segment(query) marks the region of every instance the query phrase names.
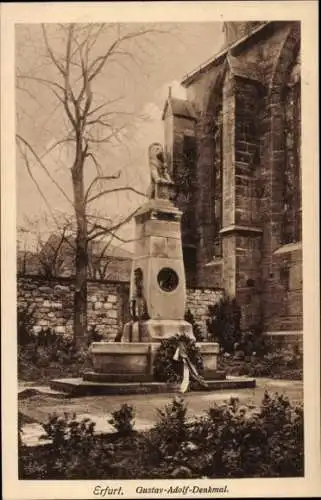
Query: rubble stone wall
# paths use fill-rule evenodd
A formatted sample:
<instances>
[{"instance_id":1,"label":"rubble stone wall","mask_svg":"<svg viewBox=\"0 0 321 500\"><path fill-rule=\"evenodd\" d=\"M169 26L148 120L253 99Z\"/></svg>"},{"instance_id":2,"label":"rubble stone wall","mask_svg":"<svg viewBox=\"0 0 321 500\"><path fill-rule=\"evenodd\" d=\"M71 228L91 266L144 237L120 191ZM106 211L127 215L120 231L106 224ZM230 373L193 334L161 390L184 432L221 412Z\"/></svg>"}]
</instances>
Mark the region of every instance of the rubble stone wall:
<instances>
[{"instance_id":1,"label":"rubble stone wall","mask_svg":"<svg viewBox=\"0 0 321 500\"><path fill-rule=\"evenodd\" d=\"M73 330L73 297L74 285L71 279L65 278L58 278L54 280L50 280L35 276L18 277L17 284L17 295L18 307L34 306L35 310L35 324L34 329L36 333L43 328L51 328L61 334L71 335ZM114 340L118 332L122 330L124 325L129 319L129 282L97 281L88 281L88 327L95 327L98 332L102 334L106 340ZM193 289L187 289L187 300L186 309L190 309L196 321L205 333L206 328L207 308L219 300L223 292L217 289Z\"/></svg>"}]
</instances>

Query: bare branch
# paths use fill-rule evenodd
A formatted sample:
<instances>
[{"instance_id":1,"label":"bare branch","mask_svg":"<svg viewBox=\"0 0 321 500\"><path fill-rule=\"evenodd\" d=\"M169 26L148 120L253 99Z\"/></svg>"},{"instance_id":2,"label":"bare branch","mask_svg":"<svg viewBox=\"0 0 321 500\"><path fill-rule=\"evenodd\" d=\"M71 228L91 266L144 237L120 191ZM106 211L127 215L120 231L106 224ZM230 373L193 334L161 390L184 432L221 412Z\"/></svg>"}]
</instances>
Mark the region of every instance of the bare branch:
<instances>
[{"instance_id":1,"label":"bare branch","mask_svg":"<svg viewBox=\"0 0 321 500\"><path fill-rule=\"evenodd\" d=\"M40 157L42 159L50 153L57 147L60 145L65 144L63 143L74 142L76 138L72 137L67 137L63 139L57 141L44 152Z\"/></svg>"},{"instance_id":2,"label":"bare branch","mask_svg":"<svg viewBox=\"0 0 321 500\"><path fill-rule=\"evenodd\" d=\"M105 195L117 192L126 191L130 191L141 196L146 197L146 194L130 186L125 186L127 187L122 187L110 189L105 190L93 196L87 200L87 203L89 203Z\"/></svg>"},{"instance_id":3,"label":"bare branch","mask_svg":"<svg viewBox=\"0 0 321 500\"><path fill-rule=\"evenodd\" d=\"M87 116L90 116L105 107L115 103L118 102L124 98L123 96L116 98L103 103L104 104L99 105L95 108L89 112L88 112Z\"/></svg>"},{"instance_id":4,"label":"bare branch","mask_svg":"<svg viewBox=\"0 0 321 500\"><path fill-rule=\"evenodd\" d=\"M17 89L28 94L28 95L39 107L39 103L37 99L32 93L29 89L19 86L19 82L16 87ZM25 110L22 109L24 113L26 113Z\"/></svg>"},{"instance_id":5,"label":"bare branch","mask_svg":"<svg viewBox=\"0 0 321 500\"><path fill-rule=\"evenodd\" d=\"M88 142L90 142L96 144L108 143L112 138L116 138L117 139L121 131L126 129L127 127L128 126L124 125L115 130L110 134L102 138L98 139L92 137L91 135L87 138Z\"/></svg>"},{"instance_id":6,"label":"bare branch","mask_svg":"<svg viewBox=\"0 0 321 500\"><path fill-rule=\"evenodd\" d=\"M77 132L77 124L75 118L72 114L68 104L69 96L74 103L75 99L69 82L69 72L70 64L69 60L71 39L72 25L70 27L69 36L67 44L66 69L62 66L55 56L51 47L48 41L47 33L44 24L42 24L42 28L43 36L48 55L50 59L62 76L65 84L64 86L59 86L63 91L64 99L52 88L52 89L56 96L62 104L68 117L76 132Z\"/></svg>"},{"instance_id":7,"label":"bare branch","mask_svg":"<svg viewBox=\"0 0 321 500\"><path fill-rule=\"evenodd\" d=\"M51 60L64 78L65 78L65 71L64 69L58 61L55 56L52 50L48 41L47 33L45 28L44 24L42 24L42 28L43 36L45 42L46 48Z\"/></svg>"},{"instance_id":8,"label":"bare branch","mask_svg":"<svg viewBox=\"0 0 321 500\"><path fill-rule=\"evenodd\" d=\"M88 153L87 151L86 157L91 159L93 162L96 168L97 174L98 176L102 176L103 175L102 172L103 171L102 167L95 157L96 156L92 153L90 152Z\"/></svg>"},{"instance_id":9,"label":"bare branch","mask_svg":"<svg viewBox=\"0 0 321 500\"><path fill-rule=\"evenodd\" d=\"M18 142L18 147L22 156L23 156L27 170L29 175L36 187L41 197L44 201L51 213L51 208L46 197L43 193L38 183L33 175L30 165L29 160L27 156L23 151L21 146Z\"/></svg>"},{"instance_id":10,"label":"bare branch","mask_svg":"<svg viewBox=\"0 0 321 500\"><path fill-rule=\"evenodd\" d=\"M86 217L88 222L88 219L93 219L96 221L103 221L107 222L110 227L113 221L111 218L95 215L91 214L87 214ZM92 224L92 227L88 229L88 236L90 236L97 228L97 222L89 222L89 224Z\"/></svg>"},{"instance_id":11,"label":"bare branch","mask_svg":"<svg viewBox=\"0 0 321 500\"><path fill-rule=\"evenodd\" d=\"M88 72L90 75L88 79L91 81L102 71L109 58L114 52L116 48L126 41L144 36L145 34L156 32L156 30L148 29L129 33L120 37L112 43L104 55L96 58L88 68Z\"/></svg>"},{"instance_id":12,"label":"bare branch","mask_svg":"<svg viewBox=\"0 0 321 500\"><path fill-rule=\"evenodd\" d=\"M102 127L111 128L113 127L111 123L110 122L106 122L104 121L100 118L96 118L95 120L91 120L87 122L87 125L101 125Z\"/></svg>"},{"instance_id":13,"label":"bare branch","mask_svg":"<svg viewBox=\"0 0 321 500\"><path fill-rule=\"evenodd\" d=\"M88 187L85 194L85 201L90 201L88 198L90 192L93 188L96 183L100 181L115 180L120 178L121 172L119 171L118 173L113 175L107 176L96 176L92 181Z\"/></svg>"},{"instance_id":14,"label":"bare branch","mask_svg":"<svg viewBox=\"0 0 321 500\"><path fill-rule=\"evenodd\" d=\"M137 238L135 238L125 239L121 237L115 233L111 230L109 230L110 235L114 238L123 243L131 243L137 241Z\"/></svg>"},{"instance_id":15,"label":"bare branch","mask_svg":"<svg viewBox=\"0 0 321 500\"><path fill-rule=\"evenodd\" d=\"M39 77L28 75L19 74L17 77L19 79L23 79L35 81L44 85L51 87L55 87L64 92L64 88L59 84L57 82L40 77Z\"/></svg>"},{"instance_id":16,"label":"bare branch","mask_svg":"<svg viewBox=\"0 0 321 500\"><path fill-rule=\"evenodd\" d=\"M126 217L122 220L113 226L107 228L102 226L98 224L96 226L97 231L96 234L92 234L88 239L88 241L90 241L101 236L106 234L110 234L117 239L121 240L122 241L120 237L118 237L115 233L118 229L127 223L132 220L132 219L137 213L140 209L140 207L138 207ZM123 242L127 242L124 239Z\"/></svg>"},{"instance_id":17,"label":"bare branch","mask_svg":"<svg viewBox=\"0 0 321 500\"><path fill-rule=\"evenodd\" d=\"M38 155L28 141L18 134L16 134L16 138L24 144L29 150L50 179L65 198L73 207L74 205L72 201L65 192L60 185L48 171L48 170ZM30 173L29 169L28 172Z\"/></svg>"}]
</instances>

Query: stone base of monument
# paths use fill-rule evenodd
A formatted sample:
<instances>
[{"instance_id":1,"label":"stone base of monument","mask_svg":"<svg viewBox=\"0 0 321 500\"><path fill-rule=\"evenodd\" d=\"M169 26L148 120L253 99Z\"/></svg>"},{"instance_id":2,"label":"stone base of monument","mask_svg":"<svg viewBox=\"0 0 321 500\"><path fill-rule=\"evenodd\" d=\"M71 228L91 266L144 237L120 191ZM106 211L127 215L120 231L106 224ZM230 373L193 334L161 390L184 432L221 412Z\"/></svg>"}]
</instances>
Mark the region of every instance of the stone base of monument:
<instances>
[{"instance_id":1,"label":"stone base of monument","mask_svg":"<svg viewBox=\"0 0 321 500\"><path fill-rule=\"evenodd\" d=\"M160 343L156 342L118 342L112 343L99 342L91 344L91 354L93 365L93 370L84 374L83 378L51 380L50 388L62 391L74 396L105 394L127 394L171 392L179 392L179 384L164 383L155 381L153 377L153 363L155 355ZM255 387L255 379L240 377L227 378L226 374L217 370L217 359L219 352L219 345L215 343L196 343L201 352L204 366L203 376L208 386L199 386L199 390L206 391Z\"/></svg>"},{"instance_id":2,"label":"stone base of monument","mask_svg":"<svg viewBox=\"0 0 321 500\"><path fill-rule=\"evenodd\" d=\"M51 380L50 385L51 389L58 391L67 393L71 397L78 397L102 395L126 395L160 393L169 393L180 394L180 384L176 384L157 382L94 382L80 378L67 378L63 379ZM254 378L236 377L228 377L225 379L215 379L207 380L207 387L199 386L199 391L237 390L235 389L255 388L256 382Z\"/></svg>"},{"instance_id":3,"label":"stone base of monument","mask_svg":"<svg viewBox=\"0 0 321 500\"><path fill-rule=\"evenodd\" d=\"M185 335L190 338L194 339L193 329L192 324L184 320L163 320L149 319L149 320L137 322L130 322L125 324L122 338L122 342L158 342L165 338L169 338L176 335Z\"/></svg>"}]
</instances>

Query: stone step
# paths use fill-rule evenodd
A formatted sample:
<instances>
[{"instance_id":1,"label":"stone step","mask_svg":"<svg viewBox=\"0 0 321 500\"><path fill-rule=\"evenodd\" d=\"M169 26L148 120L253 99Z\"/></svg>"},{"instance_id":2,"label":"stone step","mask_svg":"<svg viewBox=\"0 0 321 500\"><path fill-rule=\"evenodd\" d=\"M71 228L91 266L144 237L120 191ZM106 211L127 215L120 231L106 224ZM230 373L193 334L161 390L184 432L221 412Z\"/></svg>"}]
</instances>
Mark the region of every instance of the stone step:
<instances>
[{"instance_id":1,"label":"stone step","mask_svg":"<svg viewBox=\"0 0 321 500\"><path fill-rule=\"evenodd\" d=\"M170 384L158 382L96 382L84 380L81 378L55 379L50 382L50 387L54 390L64 392L71 396L84 396L105 395L163 393L180 393L179 384ZM206 380L207 386L200 386L199 391L211 391L250 388L255 388L256 382L255 378L237 377L228 377L223 380L218 379L212 380Z\"/></svg>"}]
</instances>

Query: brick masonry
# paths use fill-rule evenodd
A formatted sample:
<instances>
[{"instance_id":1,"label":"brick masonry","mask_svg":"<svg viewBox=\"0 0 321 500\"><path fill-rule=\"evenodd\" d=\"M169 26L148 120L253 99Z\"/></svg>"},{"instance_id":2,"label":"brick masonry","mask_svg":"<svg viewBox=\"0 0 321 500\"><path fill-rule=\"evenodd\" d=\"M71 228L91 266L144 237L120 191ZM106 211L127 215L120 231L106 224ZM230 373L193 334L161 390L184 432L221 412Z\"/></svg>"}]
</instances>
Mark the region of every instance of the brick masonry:
<instances>
[{"instance_id":1,"label":"brick masonry","mask_svg":"<svg viewBox=\"0 0 321 500\"><path fill-rule=\"evenodd\" d=\"M54 280L47 280L41 277L30 276L28 277L18 277L17 284L17 295L18 307L24 307L28 305L35 306L35 317L36 321L35 332L37 332L42 328L51 328L60 334L72 335L73 329L73 294L74 286L71 279L65 278L58 278ZM103 334L105 340L113 341L118 332L122 330L125 322L129 320L129 283L101 281L88 281L88 327L95 325L99 333ZM207 307L217 302L222 296L222 290L212 289L194 289L188 288L186 309L190 309L196 322L201 328L205 334L206 329Z\"/></svg>"}]
</instances>

